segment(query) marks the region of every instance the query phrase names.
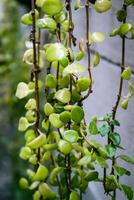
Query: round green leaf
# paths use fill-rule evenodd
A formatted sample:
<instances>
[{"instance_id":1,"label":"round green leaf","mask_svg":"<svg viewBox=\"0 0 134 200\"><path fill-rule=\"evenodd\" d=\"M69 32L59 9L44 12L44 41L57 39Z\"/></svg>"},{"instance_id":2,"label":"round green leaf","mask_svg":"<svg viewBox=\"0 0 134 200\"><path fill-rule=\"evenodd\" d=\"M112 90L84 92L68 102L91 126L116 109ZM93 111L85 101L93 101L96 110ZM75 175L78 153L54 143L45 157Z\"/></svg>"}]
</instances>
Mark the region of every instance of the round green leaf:
<instances>
[{"instance_id":1,"label":"round green leaf","mask_svg":"<svg viewBox=\"0 0 134 200\"><path fill-rule=\"evenodd\" d=\"M44 1L42 8L42 9L46 15L47 14L53 16L59 13L62 9L62 4L61 0L44 0L43 3Z\"/></svg>"},{"instance_id":2,"label":"round green leaf","mask_svg":"<svg viewBox=\"0 0 134 200\"><path fill-rule=\"evenodd\" d=\"M79 139L79 135L77 131L73 130L68 130L64 132L62 136L63 136L63 139L69 142L74 143L78 141Z\"/></svg>"},{"instance_id":3,"label":"round green leaf","mask_svg":"<svg viewBox=\"0 0 134 200\"><path fill-rule=\"evenodd\" d=\"M51 31L55 31L57 27L55 20L50 17L47 16L43 18L38 20L37 21L36 23L38 28L43 29L47 28L48 29Z\"/></svg>"},{"instance_id":4,"label":"round green leaf","mask_svg":"<svg viewBox=\"0 0 134 200\"><path fill-rule=\"evenodd\" d=\"M120 34L122 35L126 35L132 28L132 24L128 23L125 23L121 25L120 28Z\"/></svg>"},{"instance_id":5,"label":"round green leaf","mask_svg":"<svg viewBox=\"0 0 134 200\"><path fill-rule=\"evenodd\" d=\"M77 85L76 86L79 92L82 92L87 90L91 85L91 80L89 78L85 77L80 77L77 81Z\"/></svg>"},{"instance_id":6,"label":"round green leaf","mask_svg":"<svg viewBox=\"0 0 134 200\"><path fill-rule=\"evenodd\" d=\"M30 99L29 99L25 106L26 109L28 110L32 110L36 109L36 100L32 98Z\"/></svg>"},{"instance_id":7,"label":"round green leaf","mask_svg":"<svg viewBox=\"0 0 134 200\"><path fill-rule=\"evenodd\" d=\"M62 153L66 155L70 153L72 151L72 147L71 143L64 140L60 140L58 144L59 149Z\"/></svg>"},{"instance_id":8,"label":"round green leaf","mask_svg":"<svg viewBox=\"0 0 134 200\"><path fill-rule=\"evenodd\" d=\"M71 113L67 111L65 111L61 113L60 116L60 120L64 123L66 124L67 123L71 120Z\"/></svg>"},{"instance_id":9,"label":"round green leaf","mask_svg":"<svg viewBox=\"0 0 134 200\"><path fill-rule=\"evenodd\" d=\"M31 154L32 153L30 148L28 147L22 147L20 151L20 154L19 155L21 159L26 160L30 158Z\"/></svg>"},{"instance_id":10,"label":"round green leaf","mask_svg":"<svg viewBox=\"0 0 134 200\"><path fill-rule=\"evenodd\" d=\"M28 189L29 185L28 180L26 178L22 178L19 180L19 184L22 189Z\"/></svg>"},{"instance_id":11,"label":"round green leaf","mask_svg":"<svg viewBox=\"0 0 134 200\"><path fill-rule=\"evenodd\" d=\"M74 122L78 123L82 122L81 121L84 117L84 113L83 109L79 106L75 106L75 108L74 106L71 112L71 117Z\"/></svg>"},{"instance_id":12,"label":"round green leaf","mask_svg":"<svg viewBox=\"0 0 134 200\"><path fill-rule=\"evenodd\" d=\"M25 117L21 117L19 121L19 123L18 130L22 132L25 131L26 131L26 130L29 126L30 125L28 121Z\"/></svg>"},{"instance_id":13,"label":"round green leaf","mask_svg":"<svg viewBox=\"0 0 134 200\"><path fill-rule=\"evenodd\" d=\"M45 85L50 88L55 88L57 84L57 80L54 75L48 74L46 77L45 81Z\"/></svg>"},{"instance_id":14,"label":"round green leaf","mask_svg":"<svg viewBox=\"0 0 134 200\"><path fill-rule=\"evenodd\" d=\"M101 13L105 12L111 8L112 6L112 2L109 0L96 0L95 2L95 6L94 7L97 12Z\"/></svg>"},{"instance_id":15,"label":"round green leaf","mask_svg":"<svg viewBox=\"0 0 134 200\"><path fill-rule=\"evenodd\" d=\"M15 96L20 99L21 99L25 97L31 93L32 92L34 91L32 90L30 90L27 84L23 82L20 82L17 87L16 93Z\"/></svg>"},{"instance_id":16,"label":"round green leaf","mask_svg":"<svg viewBox=\"0 0 134 200\"><path fill-rule=\"evenodd\" d=\"M74 74L72 73L77 74L85 72L85 67L77 63L72 63L72 64L67 66L64 70L63 72L69 74Z\"/></svg>"},{"instance_id":17,"label":"round green leaf","mask_svg":"<svg viewBox=\"0 0 134 200\"><path fill-rule=\"evenodd\" d=\"M64 124L60 119L60 115L58 114L53 113L49 116L49 120L51 124L54 128L61 128Z\"/></svg>"},{"instance_id":18,"label":"round green leaf","mask_svg":"<svg viewBox=\"0 0 134 200\"><path fill-rule=\"evenodd\" d=\"M55 93L55 99L56 99L61 102L64 103L69 103L70 99L71 99L71 95L70 91L66 88L59 90Z\"/></svg>"},{"instance_id":19,"label":"round green leaf","mask_svg":"<svg viewBox=\"0 0 134 200\"><path fill-rule=\"evenodd\" d=\"M53 113L54 113L54 109L52 105L50 103L46 103L44 107L44 111L47 116L48 116Z\"/></svg>"},{"instance_id":20,"label":"round green leaf","mask_svg":"<svg viewBox=\"0 0 134 200\"><path fill-rule=\"evenodd\" d=\"M46 60L49 62L59 61L67 57L67 49L60 43L56 43L49 45L46 49L46 53L45 57L46 55Z\"/></svg>"},{"instance_id":21,"label":"round green leaf","mask_svg":"<svg viewBox=\"0 0 134 200\"><path fill-rule=\"evenodd\" d=\"M92 34L92 38L93 42L98 43L103 42L105 39L105 35L103 33L99 32L95 32Z\"/></svg>"},{"instance_id":22,"label":"round green leaf","mask_svg":"<svg viewBox=\"0 0 134 200\"><path fill-rule=\"evenodd\" d=\"M117 17L118 21L122 22L123 21L125 20L127 16L127 12L126 11L122 9L121 11L120 9L117 13Z\"/></svg>"}]
</instances>

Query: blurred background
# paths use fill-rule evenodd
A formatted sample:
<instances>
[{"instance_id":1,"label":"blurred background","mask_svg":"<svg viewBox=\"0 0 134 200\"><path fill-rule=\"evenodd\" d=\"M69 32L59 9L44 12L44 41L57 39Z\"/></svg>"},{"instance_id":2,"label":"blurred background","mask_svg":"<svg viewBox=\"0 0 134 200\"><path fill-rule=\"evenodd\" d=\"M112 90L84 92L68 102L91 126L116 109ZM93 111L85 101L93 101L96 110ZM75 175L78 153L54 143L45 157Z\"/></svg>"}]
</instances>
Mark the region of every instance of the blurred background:
<instances>
[{"instance_id":1,"label":"blurred background","mask_svg":"<svg viewBox=\"0 0 134 200\"><path fill-rule=\"evenodd\" d=\"M28 192L20 189L18 185L18 181L21 176L24 173L27 166L24 161L21 161L18 156L20 147L23 143L23 134L17 132L18 121L19 117L23 115L25 102L21 101L18 102L14 95L18 81L28 81L30 76L29 70L22 62L22 58L25 46L25 42L29 29L19 23L22 14L28 11L30 5L25 6L29 1L11 0L13 1L5 0L1 0L0 3L0 97L1 95L0 104L0 200L30 200L32 195ZM119 66L121 58L120 49L121 51L121 42L120 38L109 38L109 33L113 28L117 26L117 23L115 15L118 8L121 8L122 0L113 0L113 9L109 12L108 12L101 15L91 10L91 27L92 31L101 31L105 33L107 39L102 44L92 46L92 53L96 50L100 52L102 58L99 66L93 73L95 82L93 95L86 101L84 105L86 111L87 123L94 114L100 117L106 113L110 113L116 97L118 89L119 77L120 70ZM118 130L122 136L122 142L126 149L127 153L134 157L134 99L131 99L128 110L124 112L123 110L119 109L118 118L121 123L121 128ZM85 36L85 15L84 10L75 12L74 21L76 26L75 35L79 40ZM89 190L87 194L84 198L84 200L108 200L108 197L104 196L100 186L92 184L89 186ZM134 41L127 41L126 48L126 65L130 65L134 72ZM132 176L127 178L121 179L123 183L130 185L134 188L134 170L132 166L122 163L123 166L131 170L132 170ZM128 18L129 22L134 22L134 7L128 10ZM123 95L127 95L128 88L127 84L124 82ZM125 198L119 194L117 200L125 200ZM82 62L86 65L86 57Z\"/></svg>"}]
</instances>

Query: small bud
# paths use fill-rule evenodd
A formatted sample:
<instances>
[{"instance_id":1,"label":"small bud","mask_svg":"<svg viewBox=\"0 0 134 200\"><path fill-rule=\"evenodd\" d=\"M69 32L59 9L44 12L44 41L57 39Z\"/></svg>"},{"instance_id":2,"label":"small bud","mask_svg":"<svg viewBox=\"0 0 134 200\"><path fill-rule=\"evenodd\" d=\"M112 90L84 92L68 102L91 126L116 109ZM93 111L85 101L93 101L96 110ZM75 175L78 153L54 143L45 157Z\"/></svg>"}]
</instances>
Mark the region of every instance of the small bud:
<instances>
[{"instance_id":1,"label":"small bud","mask_svg":"<svg viewBox=\"0 0 134 200\"><path fill-rule=\"evenodd\" d=\"M122 109L126 110L128 107L129 99L127 99L123 100L123 102L121 104Z\"/></svg>"},{"instance_id":2,"label":"small bud","mask_svg":"<svg viewBox=\"0 0 134 200\"><path fill-rule=\"evenodd\" d=\"M125 68L121 76L124 80L130 80L131 78L131 76L132 72L131 67L127 67L126 70Z\"/></svg>"},{"instance_id":3,"label":"small bud","mask_svg":"<svg viewBox=\"0 0 134 200\"><path fill-rule=\"evenodd\" d=\"M29 184L26 178L22 178L19 180L19 184L22 189L28 189L29 185Z\"/></svg>"}]
</instances>

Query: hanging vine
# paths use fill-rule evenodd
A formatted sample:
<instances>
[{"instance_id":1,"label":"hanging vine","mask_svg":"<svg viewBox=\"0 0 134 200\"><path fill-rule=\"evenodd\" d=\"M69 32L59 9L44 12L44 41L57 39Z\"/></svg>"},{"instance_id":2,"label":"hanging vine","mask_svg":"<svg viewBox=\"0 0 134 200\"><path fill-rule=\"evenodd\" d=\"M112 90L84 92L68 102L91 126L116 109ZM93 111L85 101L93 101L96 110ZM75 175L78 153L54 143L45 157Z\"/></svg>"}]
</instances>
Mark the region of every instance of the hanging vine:
<instances>
[{"instance_id":1,"label":"hanging vine","mask_svg":"<svg viewBox=\"0 0 134 200\"><path fill-rule=\"evenodd\" d=\"M31 164L31 168L27 170L28 178L20 178L20 185L22 188L33 190L33 200L48 199L59 200L82 200L88 186L91 181L98 182L104 186L105 193L113 198L112 200L116 199L116 190L118 189L124 192L126 196L129 200L133 199L133 193L130 187L120 183L119 176L131 174L127 170L117 165L117 158L120 158L134 165L134 161L131 157L124 155L116 156L116 150L123 147L120 145L121 141L121 136L115 132L115 126L121 125L116 118L117 111L122 95L123 80L129 80L131 77L131 67L125 67L125 41L129 32L133 33L133 27L131 23L126 23L127 6L133 5L133 2L124 1L122 10L118 12L117 17L122 23L120 27L112 31L111 36L119 35L122 39L122 52L121 75L118 95L112 113L101 118L93 117L88 126L85 119L85 112L83 108L83 102L93 93L93 79L92 72L99 63L100 59L99 52L95 52L93 61L91 60L90 47L105 40L104 34L100 32L91 33L90 26L90 13L91 9L95 9L99 14L108 11L112 6L111 0L98 0L94 1L86 0L84 3L79 0L75 0L75 10L81 9L85 8L86 33L86 37L83 41L75 38L74 31L75 25L73 21L73 2L70 0L66 0L63 4L61 0L31 0L32 11L22 16L21 20L23 24L31 26L32 30L30 36L30 40L32 43L32 48L27 50L24 54L23 60L27 65L31 66L31 79L29 83L22 82L18 84L16 94L19 99L29 96L31 96L25 106L27 111L25 116L20 118L18 127L19 131L25 132L25 146L20 149L20 157ZM108 143L104 146L99 143L95 140L90 139L90 135L97 135L97 134L108 137ZM134 87L132 83L129 83L130 87L130 91L122 104L122 108L127 109L128 101L134 94ZM42 30L48 31L50 43L44 44L39 44ZM84 66L79 63L85 56L87 50L87 66ZM40 102L40 92L45 88L43 106ZM97 170L96 165L101 167L104 173L103 178L101 173ZM45 82L40 80L39 73L45 76ZM108 174L107 167L112 168L112 172ZM87 71L88 77L80 75ZM40 15L38 10L41 9L44 14ZM111 160L111 165L108 164L107 160ZM40 70L44 67L46 72ZM76 48L79 48L77 55ZM36 31L39 30L39 35ZM84 48L86 45L86 52Z\"/></svg>"}]
</instances>

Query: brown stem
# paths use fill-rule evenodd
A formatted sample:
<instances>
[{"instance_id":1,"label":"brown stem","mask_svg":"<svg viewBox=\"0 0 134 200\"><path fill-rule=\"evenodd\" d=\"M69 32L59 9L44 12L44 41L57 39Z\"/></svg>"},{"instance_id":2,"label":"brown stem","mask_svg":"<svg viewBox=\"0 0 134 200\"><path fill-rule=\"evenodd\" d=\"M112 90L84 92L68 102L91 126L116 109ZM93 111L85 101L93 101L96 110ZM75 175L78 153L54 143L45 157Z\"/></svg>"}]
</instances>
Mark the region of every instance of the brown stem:
<instances>
[{"instance_id":1,"label":"brown stem","mask_svg":"<svg viewBox=\"0 0 134 200\"><path fill-rule=\"evenodd\" d=\"M68 38L69 36L69 41L68 45L71 49L72 47L72 39L73 33L72 35L73 30L72 23L73 25L72 18L72 11L71 4L71 0L66 1L68 2L68 8L69 24L69 34ZM67 166L67 187L69 196L70 196L71 190L71 167L70 158L70 154L68 154L68 155L65 160L66 160ZM72 96L72 81L73 79L71 74L70 76L70 85L69 89ZM68 129L70 129L70 123L68 123Z\"/></svg>"},{"instance_id":2,"label":"brown stem","mask_svg":"<svg viewBox=\"0 0 134 200\"><path fill-rule=\"evenodd\" d=\"M38 62L39 58L37 61L37 56L36 41L36 26L35 11L35 1L33 0L31 0L32 10L31 15L32 13L32 38L31 38L33 45L33 70L35 81L35 92L36 108L36 118L35 129L36 135L39 135L38 129L39 129L40 114L39 109L40 111L40 105L39 94L38 79L39 73L40 71L38 63L39 61ZM40 149L38 149L38 162L40 159Z\"/></svg>"},{"instance_id":3,"label":"brown stem","mask_svg":"<svg viewBox=\"0 0 134 200\"><path fill-rule=\"evenodd\" d=\"M59 188L59 192L60 200L62 200L63 199L62 194L62 190L60 181L57 175L56 177ZM51 160L54 167L56 167L55 162L52 154L51 156Z\"/></svg>"},{"instance_id":4,"label":"brown stem","mask_svg":"<svg viewBox=\"0 0 134 200\"><path fill-rule=\"evenodd\" d=\"M92 92L92 81L93 83L92 78L91 67L91 63L90 48L90 33L89 35L90 31L90 21L89 6L89 1L87 0L86 1L85 7L86 11L86 44L87 48L88 60L88 71L89 77L91 81L91 85L89 87L87 94L80 100L81 102L88 98L88 97Z\"/></svg>"},{"instance_id":5,"label":"brown stem","mask_svg":"<svg viewBox=\"0 0 134 200\"><path fill-rule=\"evenodd\" d=\"M122 76L120 75L119 91L118 92L117 99L115 103L115 106L113 107L112 114L112 119L115 120L117 112L121 98L122 94L123 86L123 80ZM125 66L125 36L123 36L122 39L122 54L121 69L121 73L122 75L123 70L124 72ZM116 161L115 156L112 158L112 170L111 172L114 176L114 171L113 166L114 166ZM116 198L116 190L114 190L113 193L113 197ZM124 3L123 8L126 12L127 8L125 4ZM114 132L114 128L116 127L112 126L111 128L113 133ZM126 17L123 22L124 23L126 23Z\"/></svg>"}]
</instances>

